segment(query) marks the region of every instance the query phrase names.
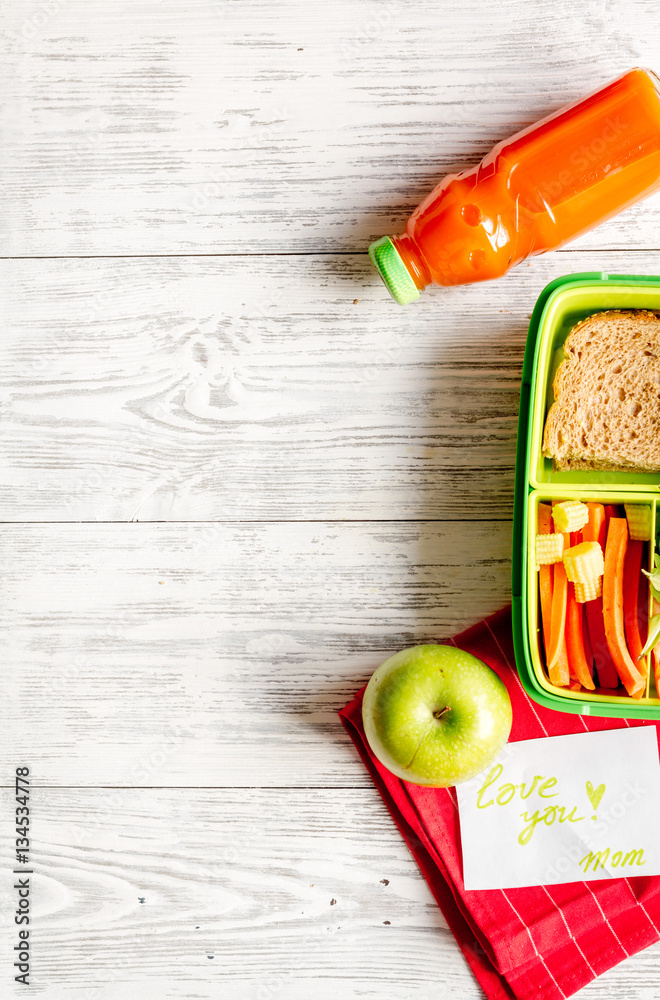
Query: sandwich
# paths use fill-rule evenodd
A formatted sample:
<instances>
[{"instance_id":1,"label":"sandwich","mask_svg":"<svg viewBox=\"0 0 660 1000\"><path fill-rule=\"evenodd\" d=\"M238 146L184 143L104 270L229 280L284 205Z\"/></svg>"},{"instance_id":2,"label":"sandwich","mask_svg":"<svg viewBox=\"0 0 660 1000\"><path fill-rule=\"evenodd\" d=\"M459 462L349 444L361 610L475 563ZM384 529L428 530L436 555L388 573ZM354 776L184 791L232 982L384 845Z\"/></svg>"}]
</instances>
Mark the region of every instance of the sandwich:
<instances>
[{"instance_id":1,"label":"sandwich","mask_svg":"<svg viewBox=\"0 0 660 1000\"><path fill-rule=\"evenodd\" d=\"M583 470L587 471L660 472L660 313L644 310L609 310L592 314L571 330L564 344L565 358L557 370L553 383L554 401L547 414L541 453L552 460L557 471Z\"/></svg>"}]
</instances>

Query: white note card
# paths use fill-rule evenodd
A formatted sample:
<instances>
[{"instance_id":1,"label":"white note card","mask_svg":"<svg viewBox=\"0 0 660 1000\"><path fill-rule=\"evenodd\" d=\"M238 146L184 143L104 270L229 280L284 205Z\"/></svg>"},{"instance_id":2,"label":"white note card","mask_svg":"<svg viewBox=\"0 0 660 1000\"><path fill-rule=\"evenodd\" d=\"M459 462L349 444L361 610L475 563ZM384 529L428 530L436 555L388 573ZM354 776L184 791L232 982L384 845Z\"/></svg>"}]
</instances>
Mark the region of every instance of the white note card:
<instances>
[{"instance_id":1,"label":"white note card","mask_svg":"<svg viewBox=\"0 0 660 1000\"><path fill-rule=\"evenodd\" d=\"M495 762L473 779L456 786L459 807L465 889L493 889L660 874L660 766L655 726L576 734L508 743Z\"/></svg>"}]
</instances>

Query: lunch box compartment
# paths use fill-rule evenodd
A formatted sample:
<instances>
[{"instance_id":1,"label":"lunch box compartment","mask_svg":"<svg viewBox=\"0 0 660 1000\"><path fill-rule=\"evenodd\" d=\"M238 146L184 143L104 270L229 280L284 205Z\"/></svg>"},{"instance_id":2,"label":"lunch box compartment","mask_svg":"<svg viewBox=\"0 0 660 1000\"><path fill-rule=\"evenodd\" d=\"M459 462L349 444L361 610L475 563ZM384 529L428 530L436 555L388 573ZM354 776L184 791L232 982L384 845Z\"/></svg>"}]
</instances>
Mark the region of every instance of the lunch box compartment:
<instances>
[{"instance_id":1,"label":"lunch box compartment","mask_svg":"<svg viewBox=\"0 0 660 1000\"><path fill-rule=\"evenodd\" d=\"M553 401L552 380L563 355L563 342L574 325L593 313L611 309L641 309L660 310L660 276L610 276L600 273L567 275L554 281L540 295L531 318L523 368L517 449L513 544L512 605L514 647L519 675L528 694L542 705L561 711L618 717L660 719L660 699L655 689L651 661L645 695L640 699L632 699L626 694L616 695L582 691L576 692L553 686L546 675L540 641L538 578L534 551L538 503L559 500L597 501L607 504L650 503L652 510L653 535L648 545L648 568L652 566L656 526L660 517L660 473L646 474L599 472L554 472L551 460L542 457L541 448L546 414Z\"/></svg>"},{"instance_id":2,"label":"lunch box compartment","mask_svg":"<svg viewBox=\"0 0 660 1000\"><path fill-rule=\"evenodd\" d=\"M541 487L550 484L585 487L602 485L629 490L654 490L660 480L660 473L629 473L572 471L568 472L553 471L551 459L544 458L541 452L544 426L547 413L554 400L552 385L554 374L563 357L563 344L570 331L578 322L595 313L611 309L639 309L660 310L660 285L643 288L636 285L629 287L616 283L616 278L601 279L600 284L584 287L581 283L569 284L550 297L537 335L532 402L529 480L531 486Z\"/></svg>"},{"instance_id":3,"label":"lunch box compartment","mask_svg":"<svg viewBox=\"0 0 660 1000\"><path fill-rule=\"evenodd\" d=\"M592 704L606 703L618 706L622 701L635 703L628 695L600 694L586 691L576 692L556 687L548 680L543 664L545 659L542 653L541 626L539 611L538 578L535 562L535 538L539 503L548 503L557 498L542 491L535 491L529 494L527 519L530 529L527 534L527 551L525 556L528 569L527 576L527 626L531 666L536 680L543 690L578 702ZM648 503L652 513L652 538L647 544L647 556L643 569L652 569L656 522L656 500L641 500L639 494L621 493L611 493L606 496L601 493L591 495L586 492L570 489L561 499L589 501L611 504ZM660 701L657 697L653 680L653 667L648 672L646 692L637 704L653 702L660 709ZM651 615L651 595L649 594L647 613Z\"/></svg>"}]
</instances>

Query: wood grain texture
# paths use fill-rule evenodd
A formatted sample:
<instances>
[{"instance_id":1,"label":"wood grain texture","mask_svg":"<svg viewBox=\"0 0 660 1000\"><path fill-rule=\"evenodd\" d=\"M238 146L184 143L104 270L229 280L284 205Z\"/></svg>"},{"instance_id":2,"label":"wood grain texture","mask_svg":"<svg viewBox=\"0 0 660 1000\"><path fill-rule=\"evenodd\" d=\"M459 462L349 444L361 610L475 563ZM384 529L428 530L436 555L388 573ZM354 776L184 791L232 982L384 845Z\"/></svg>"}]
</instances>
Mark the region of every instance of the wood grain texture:
<instances>
[{"instance_id":1,"label":"wood grain texture","mask_svg":"<svg viewBox=\"0 0 660 1000\"><path fill-rule=\"evenodd\" d=\"M27 726L30 763L37 779L51 785L264 785L368 786L369 780L336 715L384 658L402 647L448 636L509 602L510 524L460 521L436 524L369 523L54 525L6 525L2 528L4 569L0 589L7 636L7 728L3 757L10 768Z\"/></svg>"},{"instance_id":2,"label":"wood grain texture","mask_svg":"<svg viewBox=\"0 0 660 1000\"><path fill-rule=\"evenodd\" d=\"M307 1000L311 993L320 1000L369 998L395 1000L478 1000L483 996L414 862L375 789L36 789L33 795L35 849L33 853L33 972L30 993L54 1000L175 1000L222 997L231 1000ZM660 946L654 946L606 974L579 993L580 998L655 1000ZM2 996L21 997L26 989L12 982L7 961L0 968ZM0 791L2 816L9 814L12 802L6 789ZM16 900L10 889L4 889L5 913ZM15 938L5 922L3 937L11 947Z\"/></svg>"},{"instance_id":3,"label":"wood grain texture","mask_svg":"<svg viewBox=\"0 0 660 1000\"><path fill-rule=\"evenodd\" d=\"M3 252L10 255L135 254L301 250L360 250L374 237L400 230L407 215L443 174L475 164L496 142L637 64L659 67L660 25L655 1L629 0L625 3L509 0L487 5L478 0L421 1L411 5L404 0L334 0L330 3L200 0L185 5L178 0L5 0L2 10L7 135L3 143ZM583 247L658 248L660 196L580 240Z\"/></svg>"},{"instance_id":4,"label":"wood grain texture","mask_svg":"<svg viewBox=\"0 0 660 1000\"><path fill-rule=\"evenodd\" d=\"M32 991L52 999L125 997L170 998L305 998L386 996L399 1000L454 995L477 1000L481 994L411 856L375 790L48 789L34 792L34 967ZM7 962L0 969L3 997L10 995ZM4 789L0 799L5 817L12 805Z\"/></svg>"},{"instance_id":5,"label":"wood grain texture","mask_svg":"<svg viewBox=\"0 0 660 1000\"><path fill-rule=\"evenodd\" d=\"M562 252L529 262L498 283L427 293L415 308L400 310L389 301L363 253L370 238L394 232L443 173L472 165L499 140L637 63L659 67L657 0L524 1L336 0L326 4L259 0L5 0L0 10L3 113L0 255L1 270L0 429L5 457L0 495L1 603L4 631L2 783L23 756L33 769L35 908L32 992L49 1000L359 1000L477 1000L481 992L335 714L384 657L405 645L448 636L507 602L518 390L528 318L539 291L558 274L592 269L623 273L659 272L660 196L635 207ZM652 948L597 980L580 997L656 1000L659 948ZM3 866L12 867L11 797L1 788ZM3 880L0 926L11 950L13 892ZM0 995L20 996L8 959L0 965Z\"/></svg>"},{"instance_id":6,"label":"wood grain texture","mask_svg":"<svg viewBox=\"0 0 660 1000\"><path fill-rule=\"evenodd\" d=\"M365 255L185 259L5 261L2 267L6 296L0 372L1 428L5 462L0 515L5 520L67 520L437 518L511 518L520 372L530 311L543 286L562 272L606 269L614 273L657 273L660 253L560 252L523 265L501 281L430 292L414 306L402 309L390 301Z\"/></svg>"}]
</instances>

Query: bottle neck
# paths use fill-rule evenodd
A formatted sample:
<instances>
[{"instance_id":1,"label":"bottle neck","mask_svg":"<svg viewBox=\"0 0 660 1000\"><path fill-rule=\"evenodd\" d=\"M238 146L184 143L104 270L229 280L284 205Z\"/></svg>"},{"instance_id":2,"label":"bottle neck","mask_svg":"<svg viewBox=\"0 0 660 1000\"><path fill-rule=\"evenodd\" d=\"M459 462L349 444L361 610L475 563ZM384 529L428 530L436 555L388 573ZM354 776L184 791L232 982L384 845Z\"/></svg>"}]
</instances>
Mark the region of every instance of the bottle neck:
<instances>
[{"instance_id":1,"label":"bottle neck","mask_svg":"<svg viewBox=\"0 0 660 1000\"><path fill-rule=\"evenodd\" d=\"M417 288L421 290L431 283L432 279L430 274L415 243L409 235L404 233L404 234L391 238L395 247L411 276Z\"/></svg>"}]
</instances>

